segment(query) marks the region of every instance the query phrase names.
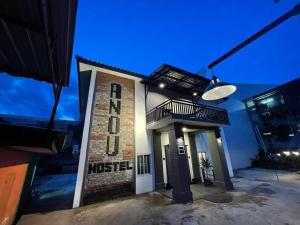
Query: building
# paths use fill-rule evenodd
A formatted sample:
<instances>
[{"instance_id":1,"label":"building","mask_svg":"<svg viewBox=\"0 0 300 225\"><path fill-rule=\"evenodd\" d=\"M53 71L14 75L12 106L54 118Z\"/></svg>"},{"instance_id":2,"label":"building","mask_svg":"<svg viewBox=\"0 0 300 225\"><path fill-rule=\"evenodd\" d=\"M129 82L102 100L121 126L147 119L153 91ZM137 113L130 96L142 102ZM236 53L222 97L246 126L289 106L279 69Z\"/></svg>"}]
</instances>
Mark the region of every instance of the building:
<instances>
[{"instance_id":1,"label":"building","mask_svg":"<svg viewBox=\"0 0 300 225\"><path fill-rule=\"evenodd\" d=\"M172 194L175 202L187 202L192 200L192 193L190 189L190 183L194 182L203 183L203 176L201 172L199 158L205 154L209 154L213 165L215 184L227 190L231 190L233 186L230 178L233 174L224 133L224 128L230 125L227 111L213 104L201 101L200 97L210 81L208 79L169 65L162 65L148 77L118 68L91 61L81 57L77 56L81 113L84 123L77 180L73 206L75 207L109 198L130 194L138 194L162 189L166 187L172 187Z\"/></svg>"},{"instance_id":2,"label":"building","mask_svg":"<svg viewBox=\"0 0 300 225\"><path fill-rule=\"evenodd\" d=\"M231 164L233 170L235 170L252 166L252 160L257 154L259 146L256 140L256 136L252 126L251 120L249 116L247 108L243 100L250 98L250 97L266 91L275 87L277 85L257 84L243 84L239 83L234 85L237 87L236 92L230 96L228 100L224 102L219 104L219 106L227 110L229 117L230 122L230 126L224 127L224 135L226 140L228 151L229 156Z\"/></svg>"},{"instance_id":3,"label":"building","mask_svg":"<svg viewBox=\"0 0 300 225\"><path fill-rule=\"evenodd\" d=\"M288 155L292 152L296 155L299 155L300 147L300 92L300 78L299 78L284 84L273 88L246 99L245 102L256 136L256 138L259 148L267 152L274 154L280 154L284 152Z\"/></svg>"},{"instance_id":4,"label":"building","mask_svg":"<svg viewBox=\"0 0 300 225\"><path fill-rule=\"evenodd\" d=\"M0 12L1 16L1 22L0 31L1 35L0 50L0 72L5 73L17 77L23 77L49 83L53 88L54 103L47 127L33 126L14 123L8 123L4 120L0 121L0 132L1 134L0 145L0 223L4 225L14 224L22 211L26 197L30 192L31 187L36 169L37 159L40 154L55 154L60 151L66 138L65 132L53 128L59 97L63 86L66 87L69 85L69 76L73 45L77 7L77 1L44 1L42 2L25 0L20 2L12 1L1 2Z\"/></svg>"}]
</instances>

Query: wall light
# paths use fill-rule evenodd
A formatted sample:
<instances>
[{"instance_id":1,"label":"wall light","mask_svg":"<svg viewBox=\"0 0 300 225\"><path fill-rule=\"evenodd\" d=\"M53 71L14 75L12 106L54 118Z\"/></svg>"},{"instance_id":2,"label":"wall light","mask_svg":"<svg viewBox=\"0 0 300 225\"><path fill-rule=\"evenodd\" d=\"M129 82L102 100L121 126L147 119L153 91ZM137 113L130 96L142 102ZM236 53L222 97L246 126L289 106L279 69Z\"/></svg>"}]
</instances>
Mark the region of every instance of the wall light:
<instances>
[{"instance_id":1,"label":"wall light","mask_svg":"<svg viewBox=\"0 0 300 225\"><path fill-rule=\"evenodd\" d=\"M290 156L291 153L288 151L283 151L283 154L287 155L285 156Z\"/></svg>"},{"instance_id":2,"label":"wall light","mask_svg":"<svg viewBox=\"0 0 300 225\"><path fill-rule=\"evenodd\" d=\"M183 132L187 131L187 129L188 128L184 127L182 129Z\"/></svg>"},{"instance_id":3,"label":"wall light","mask_svg":"<svg viewBox=\"0 0 300 225\"><path fill-rule=\"evenodd\" d=\"M199 93L195 92L194 91L193 96L197 96L198 94Z\"/></svg>"},{"instance_id":4,"label":"wall light","mask_svg":"<svg viewBox=\"0 0 300 225\"><path fill-rule=\"evenodd\" d=\"M164 83L160 83L159 86L159 88L164 88L165 86L165 84Z\"/></svg>"},{"instance_id":5,"label":"wall light","mask_svg":"<svg viewBox=\"0 0 300 225\"><path fill-rule=\"evenodd\" d=\"M300 154L299 152L292 151L294 152L292 152L295 156L299 156Z\"/></svg>"},{"instance_id":6,"label":"wall light","mask_svg":"<svg viewBox=\"0 0 300 225\"><path fill-rule=\"evenodd\" d=\"M280 157L282 155L279 153L275 154Z\"/></svg>"}]
</instances>

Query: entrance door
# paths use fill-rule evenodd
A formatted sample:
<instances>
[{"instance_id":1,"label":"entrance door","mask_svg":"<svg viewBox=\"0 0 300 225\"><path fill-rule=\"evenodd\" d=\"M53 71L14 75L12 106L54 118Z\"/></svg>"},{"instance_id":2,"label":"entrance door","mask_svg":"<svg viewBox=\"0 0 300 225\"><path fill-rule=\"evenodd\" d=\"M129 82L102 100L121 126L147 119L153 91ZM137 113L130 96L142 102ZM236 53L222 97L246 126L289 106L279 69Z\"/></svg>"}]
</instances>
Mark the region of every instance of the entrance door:
<instances>
[{"instance_id":1,"label":"entrance door","mask_svg":"<svg viewBox=\"0 0 300 225\"><path fill-rule=\"evenodd\" d=\"M166 171L167 179L166 188L172 188L171 175L171 171L170 152L169 145L165 145L164 147L165 155Z\"/></svg>"}]
</instances>

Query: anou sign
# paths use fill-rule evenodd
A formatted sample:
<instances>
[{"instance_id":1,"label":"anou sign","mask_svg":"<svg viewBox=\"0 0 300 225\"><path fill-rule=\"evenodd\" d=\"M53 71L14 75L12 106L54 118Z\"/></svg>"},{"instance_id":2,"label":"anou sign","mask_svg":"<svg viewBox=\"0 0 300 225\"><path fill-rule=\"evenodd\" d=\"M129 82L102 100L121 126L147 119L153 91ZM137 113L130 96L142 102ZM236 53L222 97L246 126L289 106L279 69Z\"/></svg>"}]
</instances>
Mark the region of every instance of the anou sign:
<instances>
[{"instance_id":1,"label":"anou sign","mask_svg":"<svg viewBox=\"0 0 300 225\"><path fill-rule=\"evenodd\" d=\"M106 153L108 157L117 156L119 152L120 146L120 118L122 106L121 97L122 99L122 86L117 83L112 83L110 89L109 112L108 126L107 130L109 134L106 139ZM88 166L88 174L95 173L113 172L127 170L132 170L132 168L129 161L120 161L116 162L90 162Z\"/></svg>"},{"instance_id":2,"label":"anou sign","mask_svg":"<svg viewBox=\"0 0 300 225\"><path fill-rule=\"evenodd\" d=\"M90 133L89 137L88 156L88 161L86 170L87 176L85 176L85 198L88 199L97 193L97 196L107 196L105 194L134 192L134 175L135 141L134 128L135 130L135 80L125 77L97 71L96 76L96 82Z\"/></svg>"},{"instance_id":3,"label":"anou sign","mask_svg":"<svg viewBox=\"0 0 300 225\"><path fill-rule=\"evenodd\" d=\"M109 156L115 156L118 154L120 145L120 135L119 137L120 129L120 123L121 105L122 89L121 85L116 83L112 83L111 86L110 98L109 105L109 113L110 115L108 123L108 130L109 134L107 137L106 154ZM112 147L111 144L111 139L114 139L113 143L114 143ZM113 150L110 149L112 148Z\"/></svg>"}]
</instances>

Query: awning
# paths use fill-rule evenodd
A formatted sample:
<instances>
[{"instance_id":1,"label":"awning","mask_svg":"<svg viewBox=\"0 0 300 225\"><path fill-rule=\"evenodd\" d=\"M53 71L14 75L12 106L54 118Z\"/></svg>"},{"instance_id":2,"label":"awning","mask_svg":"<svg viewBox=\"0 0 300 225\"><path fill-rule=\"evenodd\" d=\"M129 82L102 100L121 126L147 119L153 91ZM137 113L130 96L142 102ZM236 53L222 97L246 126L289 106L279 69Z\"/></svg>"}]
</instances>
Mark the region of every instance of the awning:
<instances>
[{"instance_id":1,"label":"awning","mask_svg":"<svg viewBox=\"0 0 300 225\"><path fill-rule=\"evenodd\" d=\"M3 124L0 123L0 131L1 133L0 146L4 146L12 148L19 150L27 151L37 153L54 154L59 152L63 149L66 142L67 136L67 132L60 130L52 130L50 133L47 128L39 127L33 127L21 125Z\"/></svg>"},{"instance_id":2,"label":"awning","mask_svg":"<svg viewBox=\"0 0 300 225\"><path fill-rule=\"evenodd\" d=\"M0 0L0 72L5 72L11 75L25 77L56 84L64 86L68 86L74 36L77 7L77 0Z\"/></svg>"},{"instance_id":3,"label":"awning","mask_svg":"<svg viewBox=\"0 0 300 225\"><path fill-rule=\"evenodd\" d=\"M170 90L191 96L195 93L199 96L201 96L205 89L209 84L210 80L204 77L181 69L170 65L164 64L155 71L147 78L146 77L144 81L148 86L152 88L157 88L161 82L165 85L165 89L170 89Z\"/></svg>"}]
</instances>

